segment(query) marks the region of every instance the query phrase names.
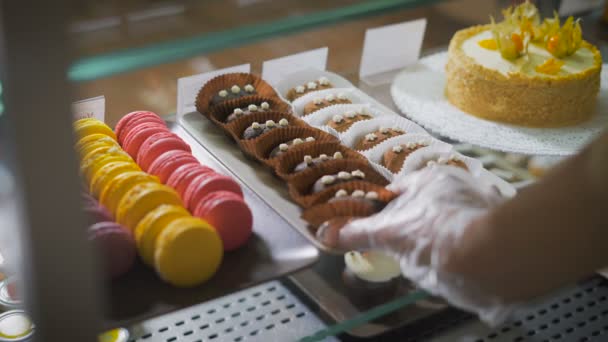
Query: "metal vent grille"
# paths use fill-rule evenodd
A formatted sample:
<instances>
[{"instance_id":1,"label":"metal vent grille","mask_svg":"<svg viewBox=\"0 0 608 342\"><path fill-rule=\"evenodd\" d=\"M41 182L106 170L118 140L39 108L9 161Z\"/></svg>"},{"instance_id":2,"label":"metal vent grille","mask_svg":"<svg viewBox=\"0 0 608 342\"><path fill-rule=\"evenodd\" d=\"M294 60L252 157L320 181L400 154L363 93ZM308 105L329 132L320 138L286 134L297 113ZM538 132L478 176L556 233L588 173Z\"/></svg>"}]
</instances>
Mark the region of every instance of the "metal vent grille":
<instances>
[{"instance_id":1,"label":"metal vent grille","mask_svg":"<svg viewBox=\"0 0 608 342\"><path fill-rule=\"evenodd\" d=\"M279 281L272 281L243 291L166 315L136 324L129 328L131 336L129 342L165 342L242 341L292 341L312 334L327 326L285 287ZM326 341L336 341L334 338Z\"/></svg>"}]
</instances>

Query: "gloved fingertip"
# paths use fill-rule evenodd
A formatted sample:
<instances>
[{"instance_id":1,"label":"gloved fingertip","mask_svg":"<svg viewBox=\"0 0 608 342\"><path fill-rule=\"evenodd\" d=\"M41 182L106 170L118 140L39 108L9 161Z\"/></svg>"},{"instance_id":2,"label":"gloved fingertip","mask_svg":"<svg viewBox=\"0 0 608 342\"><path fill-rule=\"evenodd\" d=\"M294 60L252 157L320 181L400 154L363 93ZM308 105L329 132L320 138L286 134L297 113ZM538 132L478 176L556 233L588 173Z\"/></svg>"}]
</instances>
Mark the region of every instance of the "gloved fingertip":
<instances>
[{"instance_id":1,"label":"gloved fingertip","mask_svg":"<svg viewBox=\"0 0 608 342\"><path fill-rule=\"evenodd\" d=\"M363 229L359 226L346 225L338 231L337 238L337 246L341 248L346 250L361 249L366 249L372 247L371 244L369 232L365 229Z\"/></svg>"}]
</instances>

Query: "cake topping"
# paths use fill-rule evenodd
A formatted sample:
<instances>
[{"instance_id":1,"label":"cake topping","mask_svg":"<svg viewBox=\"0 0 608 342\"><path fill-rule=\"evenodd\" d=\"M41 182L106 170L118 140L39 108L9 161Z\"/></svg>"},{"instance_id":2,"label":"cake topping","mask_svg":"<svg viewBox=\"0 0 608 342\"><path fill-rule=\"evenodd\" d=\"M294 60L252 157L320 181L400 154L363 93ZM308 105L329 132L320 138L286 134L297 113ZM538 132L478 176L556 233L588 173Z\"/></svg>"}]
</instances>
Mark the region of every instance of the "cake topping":
<instances>
[{"instance_id":1,"label":"cake topping","mask_svg":"<svg viewBox=\"0 0 608 342\"><path fill-rule=\"evenodd\" d=\"M325 185L328 185L334 183L336 179L335 178L334 176L330 175L326 175L321 178L321 183Z\"/></svg>"},{"instance_id":2,"label":"cake topping","mask_svg":"<svg viewBox=\"0 0 608 342\"><path fill-rule=\"evenodd\" d=\"M313 160L312 156L308 155L305 155L304 157L304 161L307 165L311 165L313 164Z\"/></svg>"},{"instance_id":3,"label":"cake topping","mask_svg":"<svg viewBox=\"0 0 608 342\"><path fill-rule=\"evenodd\" d=\"M309 90L313 90L317 88L317 84L314 82L308 82L306 86Z\"/></svg>"},{"instance_id":4,"label":"cake topping","mask_svg":"<svg viewBox=\"0 0 608 342\"><path fill-rule=\"evenodd\" d=\"M537 72L546 74L550 75L554 75L558 73L561 69L561 68L565 63L564 61L558 60L554 58L549 58L542 64L537 66L535 69Z\"/></svg>"},{"instance_id":5,"label":"cake topping","mask_svg":"<svg viewBox=\"0 0 608 342\"><path fill-rule=\"evenodd\" d=\"M400 145L395 145L397 146L393 146L392 151L395 153L401 153L403 151L403 147Z\"/></svg>"},{"instance_id":6,"label":"cake topping","mask_svg":"<svg viewBox=\"0 0 608 342\"><path fill-rule=\"evenodd\" d=\"M265 124L267 128L274 128L276 125L276 123L272 120L267 120Z\"/></svg>"},{"instance_id":7,"label":"cake topping","mask_svg":"<svg viewBox=\"0 0 608 342\"><path fill-rule=\"evenodd\" d=\"M339 115L334 115L332 119L335 123L341 123L343 120L343 116Z\"/></svg>"},{"instance_id":8,"label":"cake topping","mask_svg":"<svg viewBox=\"0 0 608 342\"><path fill-rule=\"evenodd\" d=\"M305 87L303 86L297 86L295 89L296 93L300 93L300 94L305 92Z\"/></svg>"},{"instance_id":9,"label":"cake topping","mask_svg":"<svg viewBox=\"0 0 608 342\"><path fill-rule=\"evenodd\" d=\"M257 122L253 122L251 126L251 128L256 129L256 130L261 128L261 125Z\"/></svg>"},{"instance_id":10,"label":"cake topping","mask_svg":"<svg viewBox=\"0 0 608 342\"><path fill-rule=\"evenodd\" d=\"M235 108L237 109L234 109L233 113L238 116L243 115L243 110L239 108Z\"/></svg>"},{"instance_id":11,"label":"cake topping","mask_svg":"<svg viewBox=\"0 0 608 342\"><path fill-rule=\"evenodd\" d=\"M314 100L313 98L313 102L315 105L319 105L322 104L323 100L324 99L319 98L315 98Z\"/></svg>"},{"instance_id":12,"label":"cake topping","mask_svg":"<svg viewBox=\"0 0 608 342\"><path fill-rule=\"evenodd\" d=\"M331 102L335 101L336 98L335 97L333 94L328 94L325 98L326 101Z\"/></svg>"},{"instance_id":13,"label":"cake topping","mask_svg":"<svg viewBox=\"0 0 608 342\"><path fill-rule=\"evenodd\" d=\"M365 193L366 194L363 190L356 190L352 192L351 196L357 198L361 198L365 197Z\"/></svg>"},{"instance_id":14,"label":"cake topping","mask_svg":"<svg viewBox=\"0 0 608 342\"><path fill-rule=\"evenodd\" d=\"M224 97L228 96L228 92L225 90L220 90L218 94L220 97Z\"/></svg>"},{"instance_id":15,"label":"cake topping","mask_svg":"<svg viewBox=\"0 0 608 342\"><path fill-rule=\"evenodd\" d=\"M292 143L294 145L302 144L304 142L303 140L299 138L295 138Z\"/></svg>"},{"instance_id":16,"label":"cake topping","mask_svg":"<svg viewBox=\"0 0 608 342\"><path fill-rule=\"evenodd\" d=\"M339 189L341 190L336 191L335 196L337 198L345 197L348 196L348 192L345 190L343 189Z\"/></svg>"},{"instance_id":17,"label":"cake topping","mask_svg":"<svg viewBox=\"0 0 608 342\"><path fill-rule=\"evenodd\" d=\"M437 164L438 163L432 160L431 160L429 161L428 161L426 165L429 167L433 166Z\"/></svg>"},{"instance_id":18,"label":"cake topping","mask_svg":"<svg viewBox=\"0 0 608 342\"><path fill-rule=\"evenodd\" d=\"M389 128L384 127L380 127L379 129L380 133L385 134L389 134L390 131Z\"/></svg>"},{"instance_id":19,"label":"cake topping","mask_svg":"<svg viewBox=\"0 0 608 342\"><path fill-rule=\"evenodd\" d=\"M279 125L283 127L288 126L289 123L287 119L283 118L279 121Z\"/></svg>"},{"instance_id":20,"label":"cake topping","mask_svg":"<svg viewBox=\"0 0 608 342\"><path fill-rule=\"evenodd\" d=\"M328 85L329 83L329 79L325 77L321 77L318 79L318 83L322 85Z\"/></svg>"},{"instance_id":21,"label":"cake topping","mask_svg":"<svg viewBox=\"0 0 608 342\"><path fill-rule=\"evenodd\" d=\"M258 107L254 104L252 104L248 106L248 110L252 112L254 112L258 110Z\"/></svg>"},{"instance_id":22,"label":"cake topping","mask_svg":"<svg viewBox=\"0 0 608 342\"><path fill-rule=\"evenodd\" d=\"M347 98L346 94L344 93L339 93L337 96L338 99L341 100L346 100Z\"/></svg>"},{"instance_id":23,"label":"cake topping","mask_svg":"<svg viewBox=\"0 0 608 342\"><path fill-rule=\"evenodd\" d=\"M348 111L343 114L347 117L352 119L353 118L357 115L356 114L354 111Z\"/></svg>"},{"instance_id":24,"label":"cake topping","mask_svg":"<svg viewBox=\"0 0 608 342\"><path fill-rule=\"evenodd\" d=\"M304 140L307 142L312 142L316 140L314 137L308 137Z\"/></svg>"},{"instance_id":25,"label":"cake topping","mask_svg":"<svg viewBox=\"0 0 608 342\"><path fill-rule=\"evenodd\" d=\"M289 146L287 144L283 143L279 145L279 150L284 152L288 150Z\"/></svg>"},{"instance_id":26,"label":"cake topping","mask_svg":"<svg viewBox=\"0 0 608 342\"><path fill-rule=\"evenodd\" d=\"M392 127L392 131L396 133L402 133L406 132L402 129L398 127L394 127L393 129Z\"/></svg>"},{"instance_id":27,"label":"cake topping","mask_svg":"<svg viewBox=\"0 0 608 342\"><path fill-rule=\"evenodd\" d=\"M353 177L362 179L365 178L365 173L363 171L359 170L354 170L356 171L352 171L351 174Z\"/></svg>"},{"instance_id":28,"label":"cake topping","mask_svg":"<svg viewBox=\"0 0 608 342\"><path fill-rule=\"evenodd\" d=\"M336 159L343 159L343 156L341 152L338 151L334 153L333 158Z\"/></svg>"},{"instance_id":29,"label":"cake topping","mask_svg":"<svg viewBox=\"0 0 608 342\"><path fill-rule=\"evenodd\" d=\"M348 180L352 178L354 176L349 173L344 171L342 171L337 174L337 177L342 180Z\"/></svg>"},{"instance_id":30,"label":"cake topping","mask_svg":"<svg viewBox=\"0 0 608 342\"><path fill-rule=\"evenodd\" d=\"M240 91L241 90L239 86L235 85L234 84L231 88L231 92L235 94L238 94Z\"/></svg>"},{"instance_id":31,"label":"cake topping","mask_svg":"<svg viewBox=\"0 0 608 342\"><path fill-rule=\"evenodd\" d=\"M270 107L269 103L267 102L262 102L260 106L263 110L268 110Z\"/></svg>"},{"instance_id":32,"label":"cake topping","mask_svg":"<svg viewBox=\"0 0 608 342\"><path fill-rule=\"evenodd\" d=\"M370 133L365 135L365 139L368 141L373 141L377 140L378 137L377 136L375 133Z\"/></svg>"},{"instance_id":33,"label":"cake topping","mask_svg":"<svg viewBox=\"0 0 608 342\"><path fill-rule=\"evenodd\" d=\"M371 191L366 194L365 193L365 198L369 200L377 200L379 197L378 193L374 191Z\"/></svg>"},{"instance_id":34,"label":"cake topping","mask_svg":"<svg viewBox=\"0 0 608 342\"><path fill-rule=\"evenodd\" d=\"M250 93L254 92L255 88L251 84L247 84L244 88L245 91Z\"/></svg>"},{"instance_id":35,"label":"cake topping","mask_svg":"<svg viewBox=\"0 0 608 342\"><path fill-rule=\"evenodd\" d=\"M329 157L325 154L321 154L320 153L319 158L321 161L325 161L329 159Z\"/></svg>"}]
</instances>

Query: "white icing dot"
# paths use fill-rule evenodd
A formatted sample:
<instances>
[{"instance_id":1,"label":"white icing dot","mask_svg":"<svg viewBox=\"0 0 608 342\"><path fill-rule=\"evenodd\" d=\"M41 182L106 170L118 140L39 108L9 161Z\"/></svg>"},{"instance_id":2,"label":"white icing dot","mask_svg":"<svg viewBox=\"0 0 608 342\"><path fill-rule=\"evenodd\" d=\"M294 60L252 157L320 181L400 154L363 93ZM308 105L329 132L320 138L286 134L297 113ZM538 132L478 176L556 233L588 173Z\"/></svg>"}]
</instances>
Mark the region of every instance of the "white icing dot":
<instances>
[{"instance_id":1,"label":"white icing dot","mask_svg":"<svg viewBox=\"0 0 608 342\"><path fill-rule=\"evenodd\" d=\"M329 101L330 102L336 101L335 100L335 96L332 94L328 94L325 98L325 100Z\"/></svg>"},{"instance_id":2,"label":"white icing dot","mask_svg":"<svg viewBox=\"0 0 608 342\"><path fill-rule=\"evenodd\" d=\"M397 145L393 147L392 150L393 152L398 153L399 153L403 151L403 149L401 145Z\"/></svg>"},{"instance_id":3,"label":"white icing dot","mask_svg":"<svg viewBox=\"0 0 608 342\"><path fill-rule=\"evenodd\" d=\"M315 141L315 138L313 137L308 137L304 140L307 142L311 142Z\"/></svg>"},{"instance_id":4,"label":"white icing dot","mask_svg":"<svg viewBox=\"0 0 608 342\"><path fill-rule=\"evenodd\" d=\"M308 155L305 155L304 157L304 161L307 165L311 165L313 163L313 159L312 156Z\"/></svg>"},{"instance_id":5,"label":"white icing dot","mask_svg":"<svg viewBox=\"0 0 608 342\"><path fill-rule=\"evenodd\" d=\"M380 127L379 130L382 134L388 134L389 132L389 128L384 127Z\"/></svg>"},{"instance_id":6,"label":"white icing dot","mask_svg":"<svg viewBox=\"0 0 608 342\"><path fill-rule=\"evenodd\" d=\"M244 88L246 92L249 92L250 93L254 91L256 89L252 86L254 85L248 84L244 87Z\"/></svg>"},{"instance_id":7,"label":"white icing dot","mask_svg":"<svg viewBox=\"0 0 608 342\"><path fill-rule=\"evenodd\" d=\"M377 140L377 135L373 133L370 133L366 135L365 138L368 141L372 141Z\"/></svg>"},{"instance_id":8,"label":"white icing dot","mask_svg":"<svg viewBox=\"0 0 608 342\"><path fill-rule=\"evenodd\" d=\"M231 92L235 94L239 93L240 91L240 87L236 85L233 85L231 88Z\"/></svg>"},{"instance_id":9,"label":"white icing dot","mask_svg":"<svg viewBox=\"0 0 608 342\"><path fill-rule=\"evenodd\" d=\"M431 160L429 161L428 161L426 165L430 167L431 166L433 166L437 164L438 163L432 160Z\"/></svg>"},{"instance_id":10,"label":"white icing dot","mask_svg":"<svg viewBox=\"0 0 608 342\"><path fill-rule=\"evenodd\" d=\"M365 192L362 190L356 190L350 195L353 197L357 198L361 198L365 196Z\"/></svg>"},{"instance_id":11,"label":"white icing dot","mask_svg":"<svg viewBox=\"0 0 608 342\"><path fill-rule=\"evenodd\" d=\"M342 189L338 190L335 194L335 196L336 198L345 197L349 194L348 193L346 190Z\"/></svg>"},{"instance_id":12,"label":"white icing dot","mask_svg":"<svg viewBox=\"0 0 608 342\"><path fill-rule=\"evenodd\" d=\"M319 84L324 85L328 85L329 83L329 79L325 77L320 77L318 80Z\"/></svg>"},{"instance_id":13,"label":"white icing dot","mask_svg":"<svg viewBox=\"0 0 608 342\"><path fill-rule=\"evenodd\" d=\"M337 96L338 99L342 100L346 100L347 98L346 94L344 93L339 93Z\"/></svg>"},{"instance_id":14,"label":"white icing dot","mask_svg":"<svg viewBox=\"0 0 608 342\"><path fill-rule=\"evenodd\" d=\"M287 119L284 118L279 121L279 125L283 127L288 126L289 123Z\"/></svg>"},{"instance_id":15,"label":"white icing dot","mask_svg":"<svg viewBox=\"0 0 608 342\"><path fill-rule=\"evenodd\" d=\"M260 105L263 110L267 110L271 107L270 106L268 102L262 102L261 105Z\"/></svg>"},{"instance_id":16,"label":"white icing dot","mask_svg":"<svg viewBox=\"0 0 608 342\"><path fill-rule=\"evenodd\" d=\"M312 90L317 88L317 84L314 82L308 82L306 86L309 90Z\"/></svg>"},{"instance_id":17,"label":"white icing dot","mask_svg":"<svg viewBox=\"0 0 608 342\"><path fill-rule=\"evenodd\" d=\"M345 111L345 116L349 118L354 118L356 115L357 114L353 111L347 111L346 113Z\"/></svg>"},{"instance_id":18,"label":"white icing dot","mask_svg":"<svg viewBox=\"0 0 608 342\"><path fill-rule=\"evenodd\" d=\"M302 144L304 142L303 140L299 138L295 138L292 142L293 146L294 145Z\"/></svg>"},{"instance_id":19,"label":"white icing dot","mask_svg":"<svg viewBox=\"0 0 608 342\"><path fill-rule=\"evenodd\" d=\"M352 178L352 175L350 173L343 171L342 171L337 174L337 177L342 180L348 180Z\"/></svg>"},{"instance_id":20,"label":"white icing dot","mask_svg":"<svg viewBox=\"0 0 608 342\"><path fill-rule=\"evenodd\" d=\"M406 144L406 146L408 149L412 149L416 147L416 143L410 142Z\"/></svg>"},{"instance_id":21,"label":"white icing dot","mask_svg":"<svg viewBox=\"0 0 608 342\"><path fill-rule=\"evenodd\" d=\"M437 163L441 165L446 164L449 160L448 158L444 157L440 157L439 159L438 157Z\"/></svg>"},{"instance_id":22,"label":"white icing dot","mask_svg":"<svg viewBox=\"0 0 608 342\"><path fill-rule=\"evenodd\" d=\"M378 193L374 191L371 191L366 194L365 193L365 198L371 200L375 200L379 198L379 197Z\"/></svg>"},{"instance_id":23,"label":"white icing dot","mask_svg":"<svg viewBox=\"0 0 608 342\"><path fill-rule=\"evenodd\" d=\"M325 161L329 159L329 157L325 154L321 154L320 153L319 158L321 161Z\"/></svg>"},{"instance_id":24,"label":"white icing dot","mask_svg":"<svg viewBox=\"0 0 608 342\"><path fill-rule=\"evenodd\" d=\"M343 121L343 117L340 115L334 115L332 119L334 123L339 123Z\"/></svg>"},{"instance_id":25,"label":"white icing dot","mask_svg":"<svg viewBox=\"0 0 608 342\"><path fill-rule=\"evenodd\" d=\"M296 93L304 93L305 89L305 87L303 86L297 86L295 89Z\"/></svg>"},{"instance_id":26,"label":"white icing dot","mask_svg":"<svg viewBox=\"0 0 608 342\"><path fill-rule=\"evenodd\" d=\"M335 177L331 175L326 175L321 178L321 183L325 185L331 184L335 182Z\"/></svg>"},{"instance_id":27,"label":"white icing dot","mask_svg":"<svg viewBox=\"0 0 608 342\"><path fill-rule=\"evenodd\" d=\"M351 172L352 176L358 178L365 178L365 173L360 170L356 170Z\"/></svg>"},{"instance_id":28,"label":"white icing dot","mask_svg":"<svg viewBox=\"0 0 608 342\"><path fill-rule=\"evenodd\" d=\"M225 90L220 90L222 91L218 91L220 92L218 93L220 97L224 97L228 96L228 92Z\"/></svg>"},{"instance_id":29,"label":"white icing dot","mask_svg":"<svg viewBox=\"0 0 608 342\"><path fill-rule=\"evenodd\" d=\"M259 123L257 122L253 122L255 123L252 123L251 127L254 129L260 129L261 127Z\"/></svg>"},{"instance_id":30,"label":"white icing dot","mask_svg":"<svg viewBox=\"0 0 608 342\"><path fill-rule=\"evenodd\" d=\"M336 159L343 159L343 156L341 152L338 151L334 153L333 158Z\"/></svg>"},{"instance_id":31,"label":"white icing dot","mask_svg":"<svg viewBox=\"0 0 608 342\"><path fill-rule=\"evenodd\" d=\"M268 122L267 120L265 124L266 126L267 127L275 127L276 123L272 120L268 120Z\"/></svg>"},{"instance_id":32,"label":"white icing dot","mask_svg":"<svg viewBox=\"0 0 608 342\"><path fill-rule=\"evenodd\" d=\"M252 104L248 106L248 110L252 112L257 111L258 111L258 107L254 104Z\"/></svg>"},{"instance_id":33,"label":"white icing dot","mask_svg":"<svg viewBox=\"0 0 608 342\"><path fill-rule=\"evenodd\" d=\"M241 115L243 114L243 110L239 108L235 108L233 113L237 115Z\"/></svg>"},{"instance_id":34,"label":"white icing dot","mask_svg":"<svg viewBox=\"0 0 608 342\"><path fill-rule=\"evenodd\" d=\"M284 151L283 152L288 150L289 146L287 144L283 143L279 145L279 146L280 151Z\"/></svg>"},{"instance_id":35,"label":"white icing dot","mask_svg":"<svg viewBox=\"0 0 608 342\"><path fill-rule=\"evenodd\" d=\"M313 102L315 105L319 105L324 101L320 98L315 98L314 100L313 98Z\"/></svg>"},{"instance_id":36,"label":"white icing dot","mask_svg":"<svg viewBox=\"0 0 608 342\"><path fill-rule=\"evenodd\" d=\"M394 127L392 130L396 133L404 133L404 130L398 127Z\"/></svg>"}]
</instances>

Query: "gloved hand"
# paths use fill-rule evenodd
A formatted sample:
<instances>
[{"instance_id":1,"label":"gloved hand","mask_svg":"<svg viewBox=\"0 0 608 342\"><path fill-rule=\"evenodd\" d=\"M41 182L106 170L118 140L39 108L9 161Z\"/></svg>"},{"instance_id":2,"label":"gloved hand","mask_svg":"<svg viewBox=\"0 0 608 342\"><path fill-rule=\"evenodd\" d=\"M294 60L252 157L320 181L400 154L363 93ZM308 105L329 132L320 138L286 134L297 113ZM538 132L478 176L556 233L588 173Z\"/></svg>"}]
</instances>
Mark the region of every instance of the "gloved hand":
<instances>
[{"instance_id":1,"label":"gloved hand","mask_svg":"<svg viewBox=\"0 0 608 342\"><path fill-rule=\"evenodd\" d=\"M497 324L506 318L514 306L506 305L498 298L484 291L476 282L460 274L451 274L445 267L451 253L461 245L463 236L472 223L504 200L496 188L472 176L467 172L457 167L433 165L395 180L388 188L401 195L395 199L381 212L373 216L352 221L337 231L320 232L319 238L326 244L337 246L346 250L359 249L368 249L381 250L393 256L398 260L403 275L431 294L443 297L453 305L469 311L476 312L486 322Z\"/></svg>"}]
</instances>

